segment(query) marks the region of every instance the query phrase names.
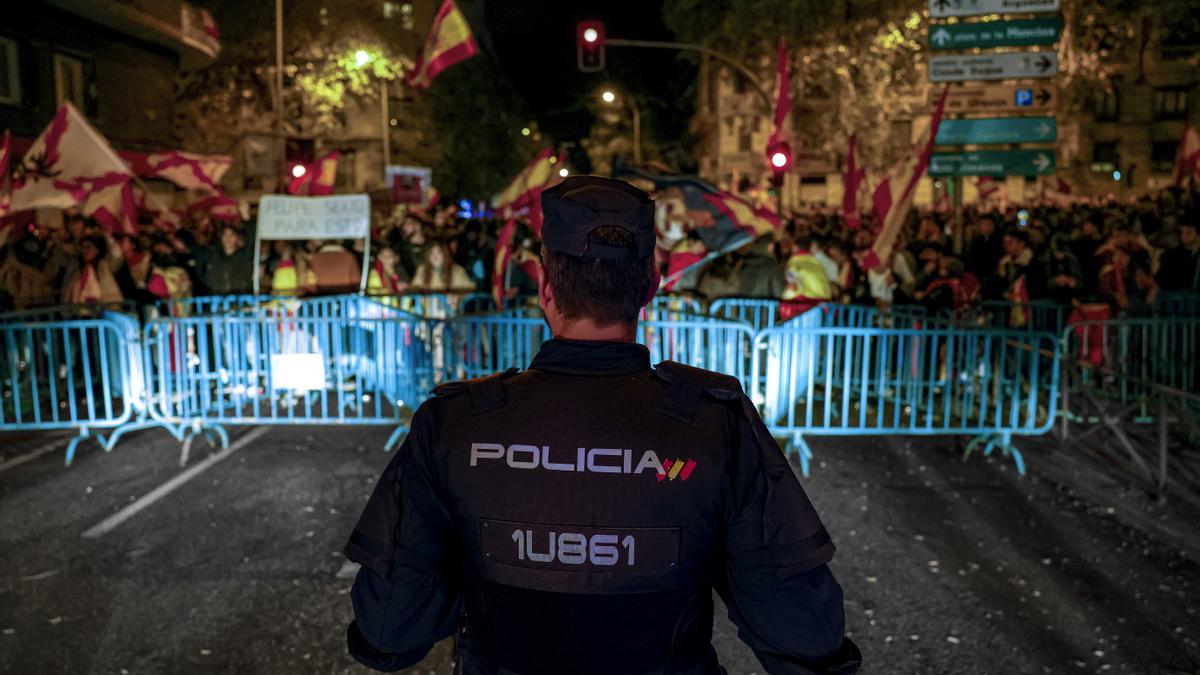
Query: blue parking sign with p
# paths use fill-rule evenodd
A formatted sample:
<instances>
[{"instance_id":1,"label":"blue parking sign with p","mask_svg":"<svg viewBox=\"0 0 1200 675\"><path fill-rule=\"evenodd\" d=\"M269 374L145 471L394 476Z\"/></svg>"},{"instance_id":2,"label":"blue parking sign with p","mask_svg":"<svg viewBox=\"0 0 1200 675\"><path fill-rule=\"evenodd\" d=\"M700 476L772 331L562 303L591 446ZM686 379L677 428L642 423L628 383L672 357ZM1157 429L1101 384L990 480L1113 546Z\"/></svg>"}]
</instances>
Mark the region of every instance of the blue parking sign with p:
<instances>
[{"instance_id":1,"label":"blue parking sign with p","mask_svg":"<svg viewBox=\"0 0 1200 675\"><path fill-rule=\"evenodd\" d=\"M1015 90L1015 105L1019 107L1029 107L1033 105L1033 91L1029 88L1019 88Z\"/></svg>"}]
</instances>

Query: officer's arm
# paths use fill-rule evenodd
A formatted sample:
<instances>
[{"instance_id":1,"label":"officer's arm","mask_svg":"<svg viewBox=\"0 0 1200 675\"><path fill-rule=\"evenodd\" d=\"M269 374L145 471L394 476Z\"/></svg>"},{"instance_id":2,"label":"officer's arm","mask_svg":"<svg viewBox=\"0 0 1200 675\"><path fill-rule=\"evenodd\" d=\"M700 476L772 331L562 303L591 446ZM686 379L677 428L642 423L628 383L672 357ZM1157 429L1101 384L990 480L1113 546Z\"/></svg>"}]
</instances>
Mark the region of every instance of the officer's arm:
<instances>
[{"instance_id":1,"label":"officer's arm","mask_svg":"<svg viewBox=\"0 0 1200 675\"><path fill-rule=\"evenodd\" d=\"M844 637L845 622L842 591L827 565L834 553L833 543L780 449L760 421L748 400L744 400L745 414L737 419L732 435L736 443L726 545L726 579L723 587L717 589L728 607L730 618L738 628L740 637L753 651L770 674L853 673L861 666L861 656L855 644Z\"/></svg>"},{"instance_id":2,"label":"officer's arm","mask_svg":"<svg viewBox=\"0 0 1200 675\"><path fill-rule=\"evenodd\" d=\"M348 652L363 664L378 670L395 671L418 663L435 644L454 633L460 612L460 591L447 575L450 519L430 469L429 452L432 447L432 421L428 404L414 416L411 433L385 470L353 532L344 552L348 558L362 565L351 590L355 617L348 629Z\"/></svg>"}]
</instances>

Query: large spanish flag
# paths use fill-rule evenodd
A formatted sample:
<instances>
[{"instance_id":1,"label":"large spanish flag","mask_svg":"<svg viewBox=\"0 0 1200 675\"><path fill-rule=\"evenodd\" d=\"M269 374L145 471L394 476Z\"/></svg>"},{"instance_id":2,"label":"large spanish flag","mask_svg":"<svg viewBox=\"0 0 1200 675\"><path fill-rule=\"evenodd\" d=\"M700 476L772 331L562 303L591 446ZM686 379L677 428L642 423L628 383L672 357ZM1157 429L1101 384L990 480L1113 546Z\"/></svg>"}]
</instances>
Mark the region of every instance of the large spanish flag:
<instances>
[{"instance_id":1,"label":"large spanish flag","mask_svg":"<svg viewBox=\"0 0 1200 675\"><path fill-rule=\"evenodd\" d=\"M510 184L493 199L493 207L507 217L511 217L524 208L528 208L528 216L535 235L540 237L542 219L540 198L542 191L550 187L560 179L556 169L557 158L551 148L546 148L535 157L513 180Z\"/></svg>"},{"instance_id":2,"label":"large spanish flag","mask_svg":"<svg viewBox=\"0 0 1200 675\"><path fill-rule=\"evenodd\" d=\"M478 48L465 17L452 0L444 0L434 20L423 51L419 57L415 68L406 79L407 84L416 89L424 89L429 87L435 77L450 66L465 60L478 53Z\"/></svg>"}]
</instances>

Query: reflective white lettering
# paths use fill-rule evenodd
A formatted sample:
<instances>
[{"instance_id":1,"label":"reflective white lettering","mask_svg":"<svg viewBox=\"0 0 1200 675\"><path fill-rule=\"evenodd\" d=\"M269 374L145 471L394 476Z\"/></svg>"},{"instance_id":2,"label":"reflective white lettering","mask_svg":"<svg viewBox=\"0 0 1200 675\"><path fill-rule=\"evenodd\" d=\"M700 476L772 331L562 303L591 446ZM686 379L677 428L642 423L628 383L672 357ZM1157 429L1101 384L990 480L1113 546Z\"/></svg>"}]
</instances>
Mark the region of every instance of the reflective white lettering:
<instances>
[{"instance_id":1,"label":"reflective white lettering","mask_svg":"<svg viewBox=\"0 0 1200 675\"><path fill-rule=\"evenodd\" d=\"M588 451L587 462L587 469L592 472L605 473L621 473L621 467L610 465L598 465L595 458L604 456L611 457L620 457L622 453L620 449L603 448L593 448Z\"/></svg>"},{"instance_id":2,"label":"reflective white lettering","mask_svg":"<svg viewBox=\"0 0 1200 675\"><path fill-rule=\"evenodd\" d=\"M550 446L542 446L541 453L541 465L548 470L573 472L575 469L575 465L571 463L559 463L551 462L549 457L550 451Z\"/></svg>"},{"instance_id":3,"label":"reflective white lettering","mask_svg":"<svg viewBox=\"0 0 1200 675\"><path fill-rule=\"evenodd\" d=\"M507 462L510 467L521 469L533 469L539 467L540 451L536 446L528 445L515 444L508 447L508 451ZM528 459L522 459L518 457L518 453L527 455Z\"/></svg>"},{"instance_id":4,"label":"reflective white lettering","mask_svg":"<svg viewBox=\"0 0 1200 675\"><path fill-rule=\"evenodd\" d=\"M505 452L504 446L498 444L484 443L472 443L471 447L470 466L476 466L479 459L496 459L502 457Z\"/></svg>"},{"instance_id":5,"label":"reflective white lettering","mask_svg":"<svg viewBox=\"0 0 1200 675\"><path fill-rule=\"evenodd\" d=\"M665 473L662 464L654 451L646 451L643 455L633 473L641 474L647 467L656 473Z\"/></svg>"}]
</instances>

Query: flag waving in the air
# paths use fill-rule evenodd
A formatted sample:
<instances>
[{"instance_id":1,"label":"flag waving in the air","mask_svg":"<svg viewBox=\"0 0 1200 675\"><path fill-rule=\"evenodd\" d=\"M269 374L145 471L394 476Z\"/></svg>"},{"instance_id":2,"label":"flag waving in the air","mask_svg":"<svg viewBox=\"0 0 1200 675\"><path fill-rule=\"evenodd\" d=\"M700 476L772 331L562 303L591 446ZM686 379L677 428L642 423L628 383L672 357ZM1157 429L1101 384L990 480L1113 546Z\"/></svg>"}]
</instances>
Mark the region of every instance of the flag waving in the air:
<instances>
[{"instance_id":1,"label":"flag waving in the air","mask_svg":"<svg viewBox=\"0 0 1200 675\"><path fill-rule=\"evenodd\" d=\"M453 65L469 58L478 52L478 48L465 17L452 0L444 0L435 18L422 53L420 54L415 68L406 78L407 84L416 89L424 89L429 87L435 77L443 71Z\"/></svg>"},{"instance_id":2,"label":"flag waving in the air","mask_svg":"<svg viewBox=\"0 0 1200 675\"><path fill-rule=\"evenodd\" d=\"M842 217L848 229L855 230L859 227L861 220L858 203L858 194L866 176L866 170L859 165L857 149L857 139L855 135L850 135L846 171L843 177Z\"/></svg>"},{"instance_id":3,"label":"flag waving in the air","mask_svg":"<svg viewBox=\"0 0 1200 675\"><path fill-rule=\"evenodd\" d=\"M339 152L335 150L331 152L312 164L305 165L305 171L298 177L293 178L290 182L287 189L288 193L295 195L322 196L333 194L339 157Z\"/></svg>"},{"instance_id":4,"label":"flag waving in the air","mask_svg":"<svg viewBox=\"0 0 1200 675\"><path fill-rule=\"evenodd\" d=\"M929 127L921 138L890 171L874 192L873 199L874 210L879 222L879 229L874 243L861 264L866 269L873 269L885 265L892 251L904 221L910 211L918 182L927 170L933 150L934 142L943 114L949 90L946 86L935 105Z\"/></svg>"},{"instance_id":5,"label":"flag waving in the air","mask_svg":"<svg viewBox=\"0 0 1200 675\"><path fill-rule=\"evenodd\" d=\"M1185 128L1184 133L1179 145L1174 171L1174 185L1180 186L1189 178L1200 185L1200 134L1195 127L1188 124Z\"/></svg>"},{"instance_id":6,"label":"flag waving in the air","mask_svg":"<svg viewBox=\"0 0 1200 675\"><path fill-rule=\"evenodd\" d=\"M540 232L542 221L541 202L540 197L542 192L550 187L560 179L556 169L557 159L551 148L547 148L542 151L514 178L512 182L493 199L493 207L505 217L511 217L521 210L527 208L530 224L536 237L540 237Z\"/></svg>"},{"instance_id":7,"label":"flag waving in the air","mask_svg":"<svg viewBox=\"0 0 1200 675\"><path fill-rule=\"evenodd\" d=\"M95 219L110 232L117 231L136 234L136 216L131 185L133 175L128 166L76 108L68 102L63 104L50 124L35 140L21 162L21 174L15 178L11 198L11 207L14 211L41 208L69 208L79 205L83 214Z\"/></svg>"}]
</instances>

